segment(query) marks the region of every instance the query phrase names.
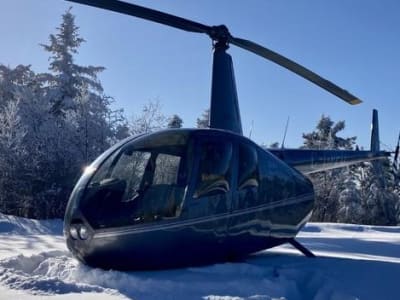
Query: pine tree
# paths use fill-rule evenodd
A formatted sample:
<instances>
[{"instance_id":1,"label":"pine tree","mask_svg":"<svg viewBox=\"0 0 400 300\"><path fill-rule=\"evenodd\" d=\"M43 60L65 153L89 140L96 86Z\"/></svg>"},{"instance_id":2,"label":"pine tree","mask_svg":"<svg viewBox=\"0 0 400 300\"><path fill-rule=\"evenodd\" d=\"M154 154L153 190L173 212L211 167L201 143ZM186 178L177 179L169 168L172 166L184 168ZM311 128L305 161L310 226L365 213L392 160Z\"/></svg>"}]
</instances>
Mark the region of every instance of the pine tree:
<instances>
[{"instance_id":1,"label":"pine tree","mask_svg":"<svg viewBox=\"0 0 400 300\"><path fill-rule=\"evenodd\" d=\"M22 126L20 117L18 115L18 101L9 101L2 109L0 113L0 192L0 209L3 211L9 211L17 214L20 206L19 192L20 180L13 180L18 177L18 172L21 171L21 160L23 157L24 149L22 144L25 133Z\"/></svg>"},{"instance_id":2,"label":"pine tree","mask_svg":"<svg viewBox=\"0 0 400 300\"><path fill-rule=\"evenodd\" d=\"M393 167L388 159L364 163L355 166L351 166L345 169L337 169L317 174L311 176L316 192L316 201L315 208L312 219L316 221L323 221L357 223L379 225L394 225L400 222L400 209L399 182L396 178ZM355 137L347 138L338 137L337 133L344 129L344 121L336 123L332 122L329 117L323 116L317 126L317 130L308 134L303 134L305 148L320 149L352 149L355 142Z\"/></svg>"},{"instance_id":3,"label":"pine tree","mask_svg":"<svg viewBox=\"0 0 400 300\"><path fill-rule=\"evenodd\" d=\"M50 62L50 74L36 74L27 66L18 66L13 69L0 64L0 191L0 211L23 216L38 218L62 217L70 193L83 167L120 138L127 137L127 123L121 110L111 111L110 106L112 98L104 95L96 74L105 68L99 67L84 67L74 64L74 56L83 40L78 34L78 28L74 23L74 17L69 10L63 15L63 20L57 35L50 35L50 44L43 47L51 53Z\"/></svg>"},{"instance_id":4,"label":"pine tree","mask_svg":"<svg viewBox=\"0 0 400 300\"><path fill-rule=\"evenodd\" d=\"M43 154L41 145L45 145L46 143L42 133L48 122L47 113L48 107L43 100L43 91L40 81L34 72L30 70L30 66L24 66L20 65L13 69L0 65L0 103L4 103L0 108L0 147L1 151L0 162L0 168L3 172L0 177L0 189L2 192L0 195L0 209L5 212L21 215L29 216L29 206L33 206L32 202L35 184L40 180L39 169L45 164L40 164L40 156ZM42 157L48 157L47 154Z\"/></svg>"},{"instance_id":5,"label":"pine tree","mask_svg":"<svg viewBox=\"0 0 400 300\"><path fill-rule=\"evenodd\" d=\"M61 24L56 35L50 34L49 39L49 45L42 44L43 48L51 54L49 59L50 63L49 70L53 73L42 74L43 78L48 84L48 96L52 103L52 112L57 115L64 115L67 110L75 109L77 104L74 100L85 89L94 92L101 93L103 90L101 85L97 78L97 74L105 69L104 67L94 66L80 66L74 63L74 55L78 54L78 49L85 40L79 36L79 28L75 24L75 17L71 14L71 8L63 14Z\"/></svg>"},{"instance_id":6,"label":"pine tree","mask_svg":"<svg viewBox=\"0 0 400 300\"><path fill-rule=\"evenodd\" d=\"M276 149L280 148L280 143L278 142L274 142L270 144L269 147L265 147L267 148Z\"/></svg>"},{"instance_id":7,"label":"pine tree","mask_svg":"<svg viewBox=\"0 0 400 300\"><path fill-rule=\"evenodd\" d=\"M201 117L197 118L197 128L209 128L210 116L210 109L206 109L202 114Z\"/></svg>"},{"instance_id":8,"label":"pine tree","mask_svg":"<svg viewBox=\"0 0 400 300\"><path fill-rule=\"evenodd\" d=\"M182 128L183 122L183 120L176 114L175 114L169 119L167 127L170 128Z\"/></svg>"},{"instance_id":9,"label":"pine tree","mask_svg":"<svg viewBox=\"0 0 400 300\"><path fill-rule=\"evenodd\" d=\"M352 150L355 143L356 137L343 138L336 135L345 128L345 121L340 121L335 124L330 118L329 116L322 115L316 127L316 130L312 132L307 134L303 134L304 143L303 148L310 149L331 149Z\"/></svg>"},{"instance_id":10,"label":"pine tree","mask_svg":"<svg viewBox=\"0 0 400 300\"><path fill-rule=\"evenodd\" d=\"M354 167L348 167L344 170L343 175L343 188L339 194L338 203L339 207L337 217L337 222L359 224L363 223L366 214L365 207L363 206L360 188L360 183L362 179L361 175L363 170L361 166Z\"/></svg>"},{"instance_id":11,"label":"pine tree","mask_svg":"<svg viewBox=\"0 0 400 300\"><path fill-rule=\"evenodd\" d=\"M397 192L398 186L394 175L391 169L392 167L388 158L370 163L364 163L363 176L361 183L362 203L366 212L363 221L364 224L379 225L396 225L398 221L398 209L400 198Z\"/></svg>"},{"instance_id":12,"label":"pine tree","mask_svg":"<svg viewBox=\"0 0 400 300\"><path fill-rule=\"evenodd\" d=\"M74 63L75 57L81 44L85 41L79 34L79 28L75 24L75 19L70 9L63 14L61 23L55 35L51 34L48 45L42 45L44 49L50 53L50 74L40 74L46 84L46 96L51 106L50 113L55 117L56 129L50 134L56 134L53 138L51 144L53 150L49 149L51 163L51 167L48 173L52 175L52 186L46 190L58 200L60 204L58 211L63 210L68 198L64 196L69 194L78 176L84 167L119 139L127 136L123 130L127 126L122 110L112 111L110 107L112 98L104 95L102 86L97 77L98 72L104 71L104 67L94 66L81 66Z\"/></svg>"},{"instance_id":13,"label":"pine tree","mask_svg":"<svg viewBox=\"0 0 400 300\"><path fill-rule=\"evenodd\" d=\"M345 189L344 184L345 174L342 169L334 169L334 170L317 173L310 176L310 178L313 182L316 194L315 199L315 206L312 218L313 221L317 221L336 222L339 214L340 208L338 200L341 192ZM344 138L338 136L337 134L345 128L345 121L340 121L336 123L331 120L329 116L322 115L316 127L316 130L310 133L303 134L304 144L302 148L311 149L318 149L322 150L333 149L337 150L344 149L352 149L355 143L356 137Z\"/></svg>"}]
</instances>

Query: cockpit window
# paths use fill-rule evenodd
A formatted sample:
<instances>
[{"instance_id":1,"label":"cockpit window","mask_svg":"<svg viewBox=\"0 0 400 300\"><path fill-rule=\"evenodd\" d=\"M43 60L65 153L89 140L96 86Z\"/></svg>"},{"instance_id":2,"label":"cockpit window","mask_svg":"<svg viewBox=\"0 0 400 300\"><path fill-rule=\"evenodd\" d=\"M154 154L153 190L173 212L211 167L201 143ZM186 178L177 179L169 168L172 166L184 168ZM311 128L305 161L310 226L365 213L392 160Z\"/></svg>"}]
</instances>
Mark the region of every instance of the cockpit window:
<instances>
[{"instance_id":1,"label":"cockpit window","mask_svg":"<svg viewBox=\"0 0 400 300\"><path fill-rule=\"evenodd\" d=\"M156 162L156 166L154 174L153 184L178 184L178 170L180 163L181 157L179 156L159 153L157 157Z\"/></svg>"},{"instance_id":2,"label":"cockpit window","mask_svg":"<svg viewBox=\"0 0 400 300\"><path fill-rule=\"evenodd\" d=\"M229 192L230 188L229 182L230 180L230 170L232 155L232 143L229 141L219 141L215 140L213 141L207 141L202 144L200 152L199 173L199 177L197 181L196 188L194 195L194 198L198 198L203 196L207 196Z\"/></svg>"},{"instance_id":3,"label":"cockpit window","mask_svg":"<svg viewBox=\"0 0 400 300\"><path fill-rule=\"evenodd\" d=\"M135 142L130 145L125 146L110 157L102 164L88 184L81 205L82 212L94 228L102 228L131 225L138 223L149 222L161 219L179 216L187 183L186 145L174 145L159 147L135 147Z\"/></svg>"},{"instance_id":4,"label":"cockpit window","mask_svg":"<svg viewBox=\"0 0 400 300\"><path fill-rule=\"evenodd\" d=\"M113 169L111 175L112 178L119 178L126 181L127 185L123 196L122 201L131 201L135 197L137 192L140 188L140 186L145 170L147 164L150 158L151 154L150 152L132 151L122 155Z\"/></svg>"}]
</instances>

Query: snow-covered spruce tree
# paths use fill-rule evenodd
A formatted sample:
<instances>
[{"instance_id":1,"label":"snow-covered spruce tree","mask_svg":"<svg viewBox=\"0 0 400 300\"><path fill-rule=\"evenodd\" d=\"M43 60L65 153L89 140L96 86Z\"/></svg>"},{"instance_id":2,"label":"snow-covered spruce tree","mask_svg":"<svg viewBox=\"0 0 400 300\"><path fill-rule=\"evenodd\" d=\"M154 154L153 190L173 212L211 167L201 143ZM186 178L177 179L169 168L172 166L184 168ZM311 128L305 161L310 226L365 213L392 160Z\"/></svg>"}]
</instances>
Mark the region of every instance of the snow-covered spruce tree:
<instances>
[{"instance_id":1,"label":"snow-covered spruce tree","mask_svg":"<svg viewBox=\"0 0 400 300\"><path fill-rule=\"evenodd\" d=\"M53 150L48 150L55 155L50 156L48 163L52 177L51 185L48 189L58 201L60 208L56 211L63 211L70 192L83 167L91 161L120 138L126 137L126 123L120 110L114 112L110 108L111 98L103 94L103 89L97 77L98 72L104 71L104 67L94 66L81 66L75 63L75 57L81 44L85 41L79 34L78 28L75 24L75 18L69 9L63 14L61 24L57 29L58 33L49 35L49 45L42 45L45 50L50 53L50 73L40 74L45 84L45 96L50 106L50 114L54 117L56 125L55 136L51 143ZM118 119L113 118L118 114Z\"/></svg>"},{"instance_id":2,"label":"snow-covered spruce tree","mask_svg":"<svg viewBox=\"0 0 400 300\"><path fill-rule=\"evenodd\" d=\"M400 166L399 162L394 161L392 165L392 168L394 180L394 192L398 200L397 199L396 208L396 215L397 225L400 225Z\"/></svg>"},{"instance_id":3,"label":"snow-covered spruce tree","mask_svg":"<svg viewBox=\"0 0 400 300\"><path fill-rule=\"evenodd\" d=\"M314 221L336 222L338 214L340 210L339 201L340 194L344 189L344 180L346 175L343 171L343 169L336 169L334 170L322 172L311 175L310 178L313 182L316 194L315 206L312 219ZM319 120L315 131L305 134L303 134L304 144L301 148L310 149L319 149L323 150L328 149L335 149L340 150L347 149L352 149L355 143L356 137L344 138L338 136L337 134L345 128L345 121L340 121L335 124L330 118L331 117L322 115L321 119Z\"/></svg>"},{"instance_id":4,"label":"snow-covered spruce tree","mask_svg":"<svg viewBox=\"0 0 400 300\"><path fill-rule=\"evenodd\" d=\"M117 109L108 112L106 119L112 133L112 136L110 142L112 144L116 143L116 142L126 138L130 135L130 132L129 123L126 119L124 115L124 110L122 109Z\"/></svg>"},{"instance_id":5,"label":"snow-covered spruce tree","mask_svg":"<svg viewBox=\"0 0 400 300\"><path fill-rule=\"evenodd\" d=\"M335 124L330 118L329 116L322 115L316 127L316 130L310 133L303 134L304 144L302 148L309 149L329 149L348 150L352 150L356 141L356 137L343 138L336 135L345 128L345 121L340 121Z\"/></svg>"},{"instance_id":6,"label":"snow-covered spruce tree","mask_svg":"<svg viewBox=\"0 0 400 300\"><path fill-rule=\"evenodd\" d=\"M110 102L110 98L102 95L98 95L92 92L84 85L81 89L79 94L75 96L74 101L76 104L76 108L66 114L66 119L68 123L73 125L72 129L73 141L71 141L79 153L80 154L76 158L86 165L97 157L101 153L105 151L109 146L115 142L114 133L114 129L109 118L113 112L109 109Z\"/></svg>"},{"instance_id":7,"label":"snow-covered spruce tree","mask_svg":"<svg viewBox=\"0 0 400 300\"><path fill-rule=\"evenodd\" d=\"M71 109L76 109L77 104L75 100L77 96L81 94L83 89L88 89L92 92L102 93L103 89L97 78L97 74L105 69L104 67L94 66L81 66L74 63L74 55L78 53L78 49L85 40L79 36L79 28L75 24L75 18L70 9L63 14L61 26L57 28L58 34L50 34L49 39L49 45L42 44L43 48L50 53L50 65L49 69L52 73L42 74L48 84L48 94L52 107L53 114L62 114Z\"/></svg>"},{"instance_id":8,"label":"snow-covered spruce tree","mask_svg":"<svg viewBox=\"0 0 400 300\"><path fill-rule=\"evenodd\" d=\"M173 116L169 118L167 127L170 128L181 128L183 124L183 120L176 114L173 115Z\"/></svg>"},{"instance_id":9,"label":"snow-covered spruce tree","mask_svg":"<svg viewBox=\"0 0 400 300\"><path fill-rule=\"evenodd\" d=\"M0 65L0 211L23 216L38 218L62 217L68 197L84 165L118 140L127 136L127 125L121 110L114 111L110 109L111 98L103 95L101 85L96 76L103 67L82 67L74 63L74 56L83 40L78 34L73 15L69 9L63 16L63 20L57 35L50 35L50 44L43 47L51 53L50 62L50 73L36 75L28 66L18 66L14 69Z\"/></svg>"},{"instance_id":10,"label":"snow-covered spruce tree","mask_svg":"<svg viewBox=\"0 0 400 300\"><path fill-rule=\"evenodd\" d=\"M362 199L361 195L360 186L362 179L363 170L360 165L352 167L348 167L343 170L343 180L344 178L342 189L339 193L338 203L339 207L337 215L337 221L343 223L363 224L366 213L365 208L362 203Z\"/></svg>"},{"instance_id":11,"label":"snow-covered spruce tree","mask_svg":"<svg viewBox=\"0 0 400 300\"><path fill-rule=\"evenodd\" d=\"M3 212L24 216L38 218L43 218L63 215L63 208L58 199L57 195L66 190L64 187L67 183L62 186L55 184L63 171L61 161L68 151L68 147L63 146L65 134L60 130L58 121L56 116L50 113L51 106L46 97L44 83L41 76L36 75L28 66L18 66L14 69L0 66L0 92L3 102L7 104L0 110L0 118L3 124L1 132L2 163L4 166L3 170L8 170L2 178L2 192L0 197L4 198L3 204L8 201L13 206L7 205L0 207ZM14 136L14 141L10 142L10 136Z\"/></svg>"},{"instance_id":12,"label":"snow-covered spruce tree","mask_svg":"<svg viewBox=\"0 0 400 300\"><path fill-rule=\"evenodd\" d=\"M18 194L19 188L22 186L20 178L18 174L21 169L21 159L25 151L22 146L22 143L25 133L21 125L21 121L18 115L18 101L8 101L0 110L0 211L13 213L17 214L20 207L21 207L20 198Z\"/></svg>"},{"instance_id":13,"label":"snow-covered spruce tree","mask_svg":"<svg viewBox=\"0 0 400 300\"><path fill-rule=\"evenodd\" d=\"M398 222L398 218L400 198L398 192L398 184L389 159L385 159L368 163L364 163L363 174L360 187L362 199L362 204L366 213L363 218L363 224L380 225L396 225Z\"/></svg>"},{"instance_id":14,"label":"snow-covered spruce tree","mask_svg":"<svg viewBox=\"0 0 400 300\"><path fill-rule=\"evenodd\" d=\"M51 105L51 113L58 117L58 128L60 128L61 134L75 146L76 158L80 164L89 162L108 147L114 138L114 132L108 118L113 113L110 109L110 97L104 96L102 87L97 77L98 72L104 71L104 67L94 66L79 66L74 61L74 56L78 53L78 49L85 40L79 36L79 28L75 24L75 19L70 9L63 14L61 24L57 29L59 33L49 35L49 45L42 45L44 49L50 53L50 64L49 69L52 73L40 74L46 83L46 95Z\"/></svg>"},{"instance_id":15,"label":"snow-covered spruce tree","mask_svg":"<svg viewBox=\"0 0 400 300\"><path fill-rule=\"evenodd\" d=\"M268 147L264 147L267 148L278 149L280 147L280 143L278 142L275 142L271 143Z\"/></svg>"},{"instance_id":16,"label":"snow-covered spruce tree","mask_svg":"<svg viewBox=\"0 0 400 300\"><path fill-rule=\"evenodd\" d=\"M41 179L39 169L45 164L40 164L40 156L47 157L42 151L46 142L41 135L49 120L47 116L48 106L44 103L40 80L29 67L20 65L13 69L0 64L0 110L0 191L0 211L24 216L29 215L30 207L33 207L33 194L37 193L36 186Z\"/></svg>"}]
</instances>

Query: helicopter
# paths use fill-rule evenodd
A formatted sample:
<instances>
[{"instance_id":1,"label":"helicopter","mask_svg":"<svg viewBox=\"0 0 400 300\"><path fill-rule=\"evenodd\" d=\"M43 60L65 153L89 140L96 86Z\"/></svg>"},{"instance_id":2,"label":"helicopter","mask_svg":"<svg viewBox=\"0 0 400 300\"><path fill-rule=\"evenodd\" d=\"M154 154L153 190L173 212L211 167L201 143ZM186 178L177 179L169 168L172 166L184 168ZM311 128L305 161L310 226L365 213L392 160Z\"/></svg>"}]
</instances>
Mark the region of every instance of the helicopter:
<instances>
[{"instance_id":1,"label":"helicopter","mask_svg":"<svg viewBox=\"0 0 400 300\"><path fill-rule=\"evenodd\" d=\"M213 59L209 129L170 129L129 137L113 146L98 157L84 172L71 194L65 214L64 231L68 248L77 259L90 266L108 269L135 270L172 268L202 265L241 259L253 253L286 243L290 244L308 257L316 256L296 239L296 235L311 217L314 203L314 189L308 175L320 171L383 158L391 153L379 150L378 115L374 109L370 150L337 150L265 149L243 135L232 58L227 52L231 44L271 61L308 80L350 104L359 104L361 100L333 83L291 60L254 42L232 36L225 25L209 26L163 12L116 0L68 0L140 18L194 33L207 34L213 42Z\"/></svg>"}]
</instances>

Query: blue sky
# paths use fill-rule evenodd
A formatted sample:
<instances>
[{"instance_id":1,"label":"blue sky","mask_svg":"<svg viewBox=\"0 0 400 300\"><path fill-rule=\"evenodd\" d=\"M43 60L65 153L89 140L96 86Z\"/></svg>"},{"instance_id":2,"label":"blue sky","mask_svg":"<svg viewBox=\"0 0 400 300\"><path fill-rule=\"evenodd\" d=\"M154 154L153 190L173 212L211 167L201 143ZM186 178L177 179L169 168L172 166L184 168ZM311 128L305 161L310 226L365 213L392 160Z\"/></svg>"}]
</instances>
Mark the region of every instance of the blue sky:
<instances>
[{"instance_id":1,"label":"blue sky","mask_svg":"<svg viewBox=\"0 0 400 300\"><path fill-rule=\"evenodd\" d=\"M243 50L232 47L228 51L233 57L244 132L247 136L254 123L252 136L256 142L267 144L282 140L286 119L291 116L286 142L287 147L299 147L302 143L302 133L313 131L322 113L329 116L335 121L346 120L346 129L341 136L357 136L360 146L369 147L371 114L373 108L378 108L380 115L381 142L393 147L400 128L399 114L400 74L400 2L396 0L374 1L370 0L332 1L301 0L295 1L254 0L250 1L209 0L141 1L135 3L171 13L209 25L227 24L232 35L257 42L294 60L348 90L364 101L361 105L351 106L314 85L276 65ZM185 127L193 127L197 118L209 105L212 56L211 42L207 36L185 32L131 17L58 0L2 0L0 6L0 63L14 67L19 64L31 64L35 71L44 72L48 66L48 55L40 48L39 43L47 43L49 34L60 24L62 13L71 6L82 36L88 41L83 44L76 59L79 64L105 66L106 70L100 76L105 92L116 99L115 107L123 107L128 117L138 112L149 99L159 99L166 115L178 114L183 118Z\"/></svg>"}]
</instances>

